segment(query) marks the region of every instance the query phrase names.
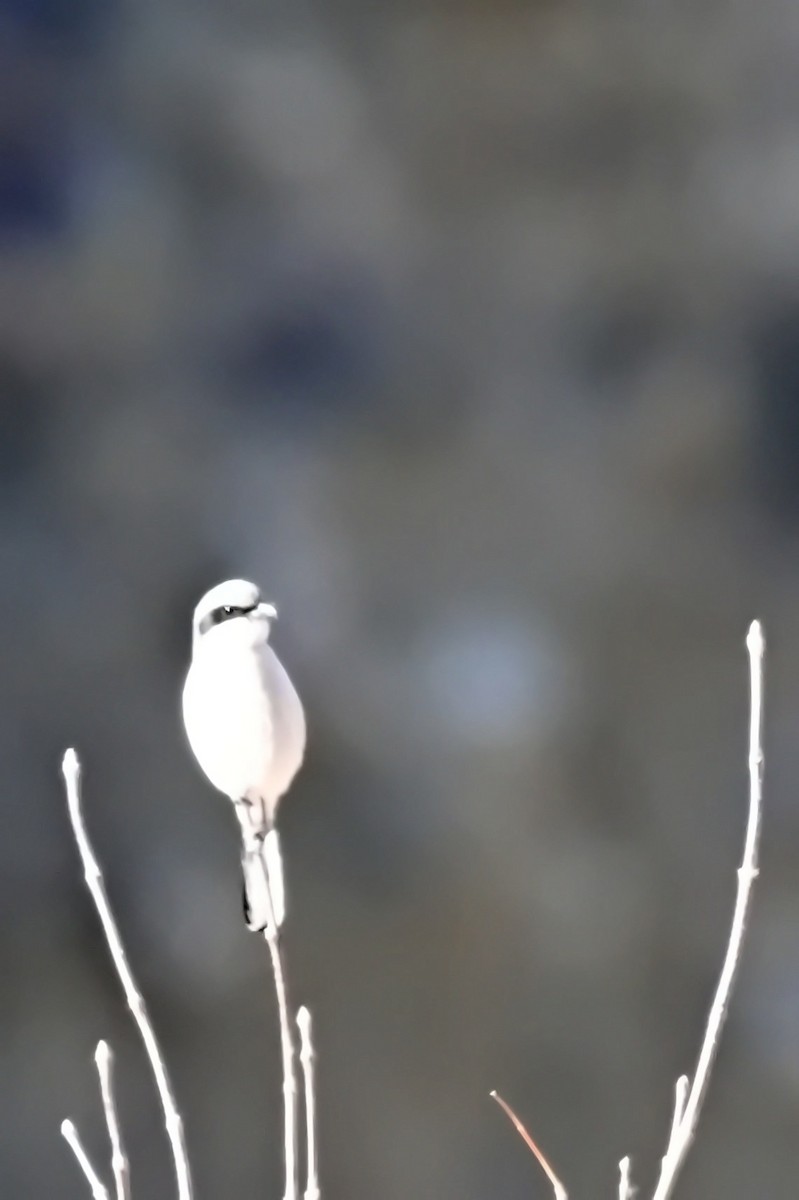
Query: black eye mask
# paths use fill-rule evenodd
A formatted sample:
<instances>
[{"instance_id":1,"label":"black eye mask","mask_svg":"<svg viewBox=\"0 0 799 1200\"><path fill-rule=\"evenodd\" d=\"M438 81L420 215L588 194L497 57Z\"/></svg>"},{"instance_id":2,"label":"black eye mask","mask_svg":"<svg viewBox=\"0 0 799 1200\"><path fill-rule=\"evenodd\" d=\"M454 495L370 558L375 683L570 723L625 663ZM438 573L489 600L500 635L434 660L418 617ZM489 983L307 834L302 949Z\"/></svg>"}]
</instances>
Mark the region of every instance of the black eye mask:
<instances>
[{"instance_id":1,"label":"black eye mask","mask_svg":"<svg viewBox=\"0 0 799 1200\"><path fill-rule=\"evenodd\" d=\"M198 634L203 635L214 626L229 620L246 615L256 610L258 606L257 602L247 606L226 605L215 608L202 619L198 626Z\"/></svg>"}]
</instances>

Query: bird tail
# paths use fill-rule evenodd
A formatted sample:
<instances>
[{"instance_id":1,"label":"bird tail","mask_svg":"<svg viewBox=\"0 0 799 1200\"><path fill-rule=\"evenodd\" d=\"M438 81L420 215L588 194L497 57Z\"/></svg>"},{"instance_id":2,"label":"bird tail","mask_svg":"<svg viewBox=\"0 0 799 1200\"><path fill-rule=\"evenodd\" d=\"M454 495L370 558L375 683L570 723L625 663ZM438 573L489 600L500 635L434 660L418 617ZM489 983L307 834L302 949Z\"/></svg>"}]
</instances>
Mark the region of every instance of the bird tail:
<instances>
[{"instance_id":1,"label":"bird tail","mask_svg":"<svg viewBox=\"0 0 799 1200\"><path fill-rule=\"evenodd\" d=\"M278 930L285 919L285 891L282 858L278 833L272 822L272 815L262 802L260 819L255 818L253 809L249 801L243 800L236 805L243 836L242 862L243 876L243 899L245 918L250 929L259 932L267 928L273 919Z\"/></svg>"},{"instance_id":2,"label":"bird tail","mask_svg":"<svg viewBox=\"0 0 799 1200\"><path fill-rule=\"evenodd\" d=\"M267 928L273 917L278 930L285 920L285 892L282 859L278 834L276 828L270 828L254 849L244 851L242 857L243 879L243 901L245 918L250 929L259 932Z\"/></svg>"}]
</instances>

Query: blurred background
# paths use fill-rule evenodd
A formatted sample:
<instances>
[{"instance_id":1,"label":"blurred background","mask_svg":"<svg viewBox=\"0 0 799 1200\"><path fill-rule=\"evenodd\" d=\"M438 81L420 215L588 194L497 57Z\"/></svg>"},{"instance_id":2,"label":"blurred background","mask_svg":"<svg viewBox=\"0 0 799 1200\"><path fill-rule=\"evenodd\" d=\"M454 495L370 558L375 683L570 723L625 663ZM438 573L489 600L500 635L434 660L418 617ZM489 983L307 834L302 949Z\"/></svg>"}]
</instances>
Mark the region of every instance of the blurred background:
<instances>
[{"instance_id":1,"label":"blurred background","mask_svg":"<svg viewBox=\"0 0 799 1200\"><path fill-rule=\"evenodd\" d=\"M200 1200L281 1196L280 1076L273 993L265 952L242 924L235 819L190 761L178 712L194 603L208 586L232 574L253 577L281 610L274 639L308 706L310 755L281 814L291 906L288 943L293 994L316 1014L322 1178L327 1200L549 1197L547 1181L487 1095L496 1087L519 1109L575 1196L615 1195L618 1159L628 1152L644 1196L665 1143L675 1077L692 1065L727 934L746 805L746 624L759 614L770 637L764 849L744 968L682 1197L794 1197L799 1179L799 187L799 9L782 3L417 0L294 0L0 0L0 519L2 668L0 891L0 1191L4 1197L87 1195L57 1126L73 1116L98 1162L108 1161L92 1056L97 1037L112 1041L136 1198L172 1196L171 1166L150 1078L99 933L69 830L59 771L64 747L77 745L85 765L85 812L132 959L174 1073Z\"/></svg>"}]
</instances>

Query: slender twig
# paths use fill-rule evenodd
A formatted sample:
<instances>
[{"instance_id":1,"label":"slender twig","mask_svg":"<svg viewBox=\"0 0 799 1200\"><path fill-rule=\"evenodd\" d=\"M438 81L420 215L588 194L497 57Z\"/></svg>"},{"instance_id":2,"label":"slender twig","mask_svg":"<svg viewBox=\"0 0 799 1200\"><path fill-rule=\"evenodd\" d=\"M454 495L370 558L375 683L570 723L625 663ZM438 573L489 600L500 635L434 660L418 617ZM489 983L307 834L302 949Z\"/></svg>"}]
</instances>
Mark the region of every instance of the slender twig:
<instances>
[{"instance_id":1,"label":"slender twig","mask_svg":"<svg viewBox=\"0 0 799 1200\"><path fill-rule=\"evenodd\" d=\"M300 1059L302 1067L305 1104L306 1150L306 1186L303 1200L319 1200L320 1196L316 1134L316 1100L314 1067L315 1063L315 1051L313 1043L311 1014L307 1007L301 1006L298 1011L296 1019L300 1035Z\"/></svg>"},{"instance_id":2,"label":"slender twig","mask_svg":"<svg viewBox=\"0 0 799 1200\"><path fill-rule=\"evenodd\" d=\"M277 1001L283 1077L284 1121L284 1151L285 1181L284 1200L297 1200L298 1188L297 1082L295 1067L296 1054L280 932L275 916L266 864L261 851L261 831L248 806L239 802L235 806L242 834L245 883L252 917L259 917L260 909L266 921L265 928L258 930L258 920L252 928L263 933L269 951ZM275 842L274 853L280 855L279 843ZM282 872L282 861L278 865Z\"/></svg>"},{"instance_id":3,"label":"slender twig","mask_svg":"<svg viewBox=\"0 0 799 1200\"><path fill-rule=\"evenodd\" d=\"M100 1179L83 1146L74 1123L66 1118L61 1125L61 1131L62 1135L72 1150L77 1161L91 1189L93 1200L109 1200L109 1194L107 1189Z\"/></svg>"},{"instance_id":4,"label":"slender twig","mask_svg":"<svg viewBox=\"0 0 799 1200\"><path fill-rule=\"evenodd\" d=\"M555 1200L568 1200L566 1189L557 1176L554 1170L518 1116L507 1102L501 1097L497 1091L493 1090L490 1095L499 1105L503 1110L537 1160L541 1168L547 1177L553 1189Z\"/></svg>"},{"instance_id":5,"label":"slender twig","mask_svg":"<svg viewBox=\"0 0 799 1200\"><path fill-rule=\"evenodd\" d=\"M295 1070L295 1048L279 929L273 919L264 931L264 937L269 950L275 985L279 1019L283 1080L284 1114L285 1189L285 1200L297 1200L297 1084Z\"/></svg>"},{"instance_id":6,"label":"slender twig","mask_svg":"<svg viewBox=\"0 0 799 1200\"><path fill-rule=\"evenodd\" d=\"M630 1172L631 1162L629 1156L622 1158L619 1164L619 1200L631 1200L633 1193L633 1186L631 1181Z\"/></svg>"},{"instance_id":7,"label":"slender twig","mask_svg":"<svg viewBox=\"0 0 799 1200\"><path fill-rule=\"evenodd\" d=\"M69 749L64 756L63 769L70 817L75 838L84 869L86 882L98 913L114 965L122 985L128 1006L139 1030L151 1066L164 1115L166 1131L171 1147L177 1184L178 1200L192 1200L192 1185L181 1116L177 1108L167 1070L143 997L135 982L108 898L102 873L89 839L81 810L80 793L80 763L74 750Z\"/></svg>"},{"instance_id":8,"label":"slender twig","mask_svg":"<svg viewBox=\"0 0 799 1200\"><path fill-rule=\"evenodd\" d=\"M674 1104L669 1136L667 1144L667 1151L674 1143L679 1134L680 1125L683 1118L690 1084L689 1076L682 1075L676 1080L675 1089ZM620 1182L620 1195L624 1181L623 1163L627 1163L629 1168L629 1159L623 1159L619 1166L622 1171L622 1178ZM661 1171L666 1163L666 1155L661 1160ZM629 1191L629 1179L627 1179L627 1186Z\"/></svg>"},{"instance_id":9,"label":"slender twig","mask_svg":"<svg viewBox=\"0 0 799 1200\"><path fill-rule=\"evenodd\" d=\"M690 1081L688 1075L681 1075L676 1082L673 1113L669 1137L667 1145L671 1145L679 1133L679 1128L684 1116Z\"/></svg>"},{"instance_id":10,"label":"slender twig","mask_svg":"<svg viewBox=\"0 0 799 1200\"><path fill-rule=\"evenodd\" d=\"M682 1106L679 1082L674 1119L653 1200L668 1200L694 1136L725 1019L729 1000L739 964L752 886L758 872L758 850L761 814L763 753L762 748L764 651L765 645L761 624L755 620L750 627L746 641L749 658L750 681L749 764L749 806L742 862L738 872L737 888L730 933L723 965L710 1011L693 1078Z\"/></svg>"},{"instance_id":11,"label":"slender twig","mask_svg":"<svg viewBox=\"0 0 799 1200\"><path fill-rule=\"evenodd\" d=\"M130 1200L130 1173L128 1159L124 1149L114 1095L112 1079L113 1055L110 1046L102 1039L96 1047L95 1060L99 1077L101 1094L112 1153L111 1163L115 1182L116 1200Z\"/></svg>"}]
</instances>

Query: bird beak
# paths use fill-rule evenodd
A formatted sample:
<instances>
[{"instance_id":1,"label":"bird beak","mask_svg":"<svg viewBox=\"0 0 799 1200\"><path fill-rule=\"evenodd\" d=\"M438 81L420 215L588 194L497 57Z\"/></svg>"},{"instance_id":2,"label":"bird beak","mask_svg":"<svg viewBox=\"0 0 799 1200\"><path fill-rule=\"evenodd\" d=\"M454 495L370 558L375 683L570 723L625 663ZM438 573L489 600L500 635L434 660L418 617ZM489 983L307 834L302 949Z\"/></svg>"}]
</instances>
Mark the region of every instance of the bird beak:
<instances>
[{"instance_id":1,"label":"bird beak","mask_svg":"<svg viewBox=\"0 0 799 1200\"><path fill-rule=\"evenodd\" d=\"M262 602L257 605L257 610L258 615L268 620L276 620L278 616L277 609L273 605L266 602Z\"/></svg>"}]
</instances>

